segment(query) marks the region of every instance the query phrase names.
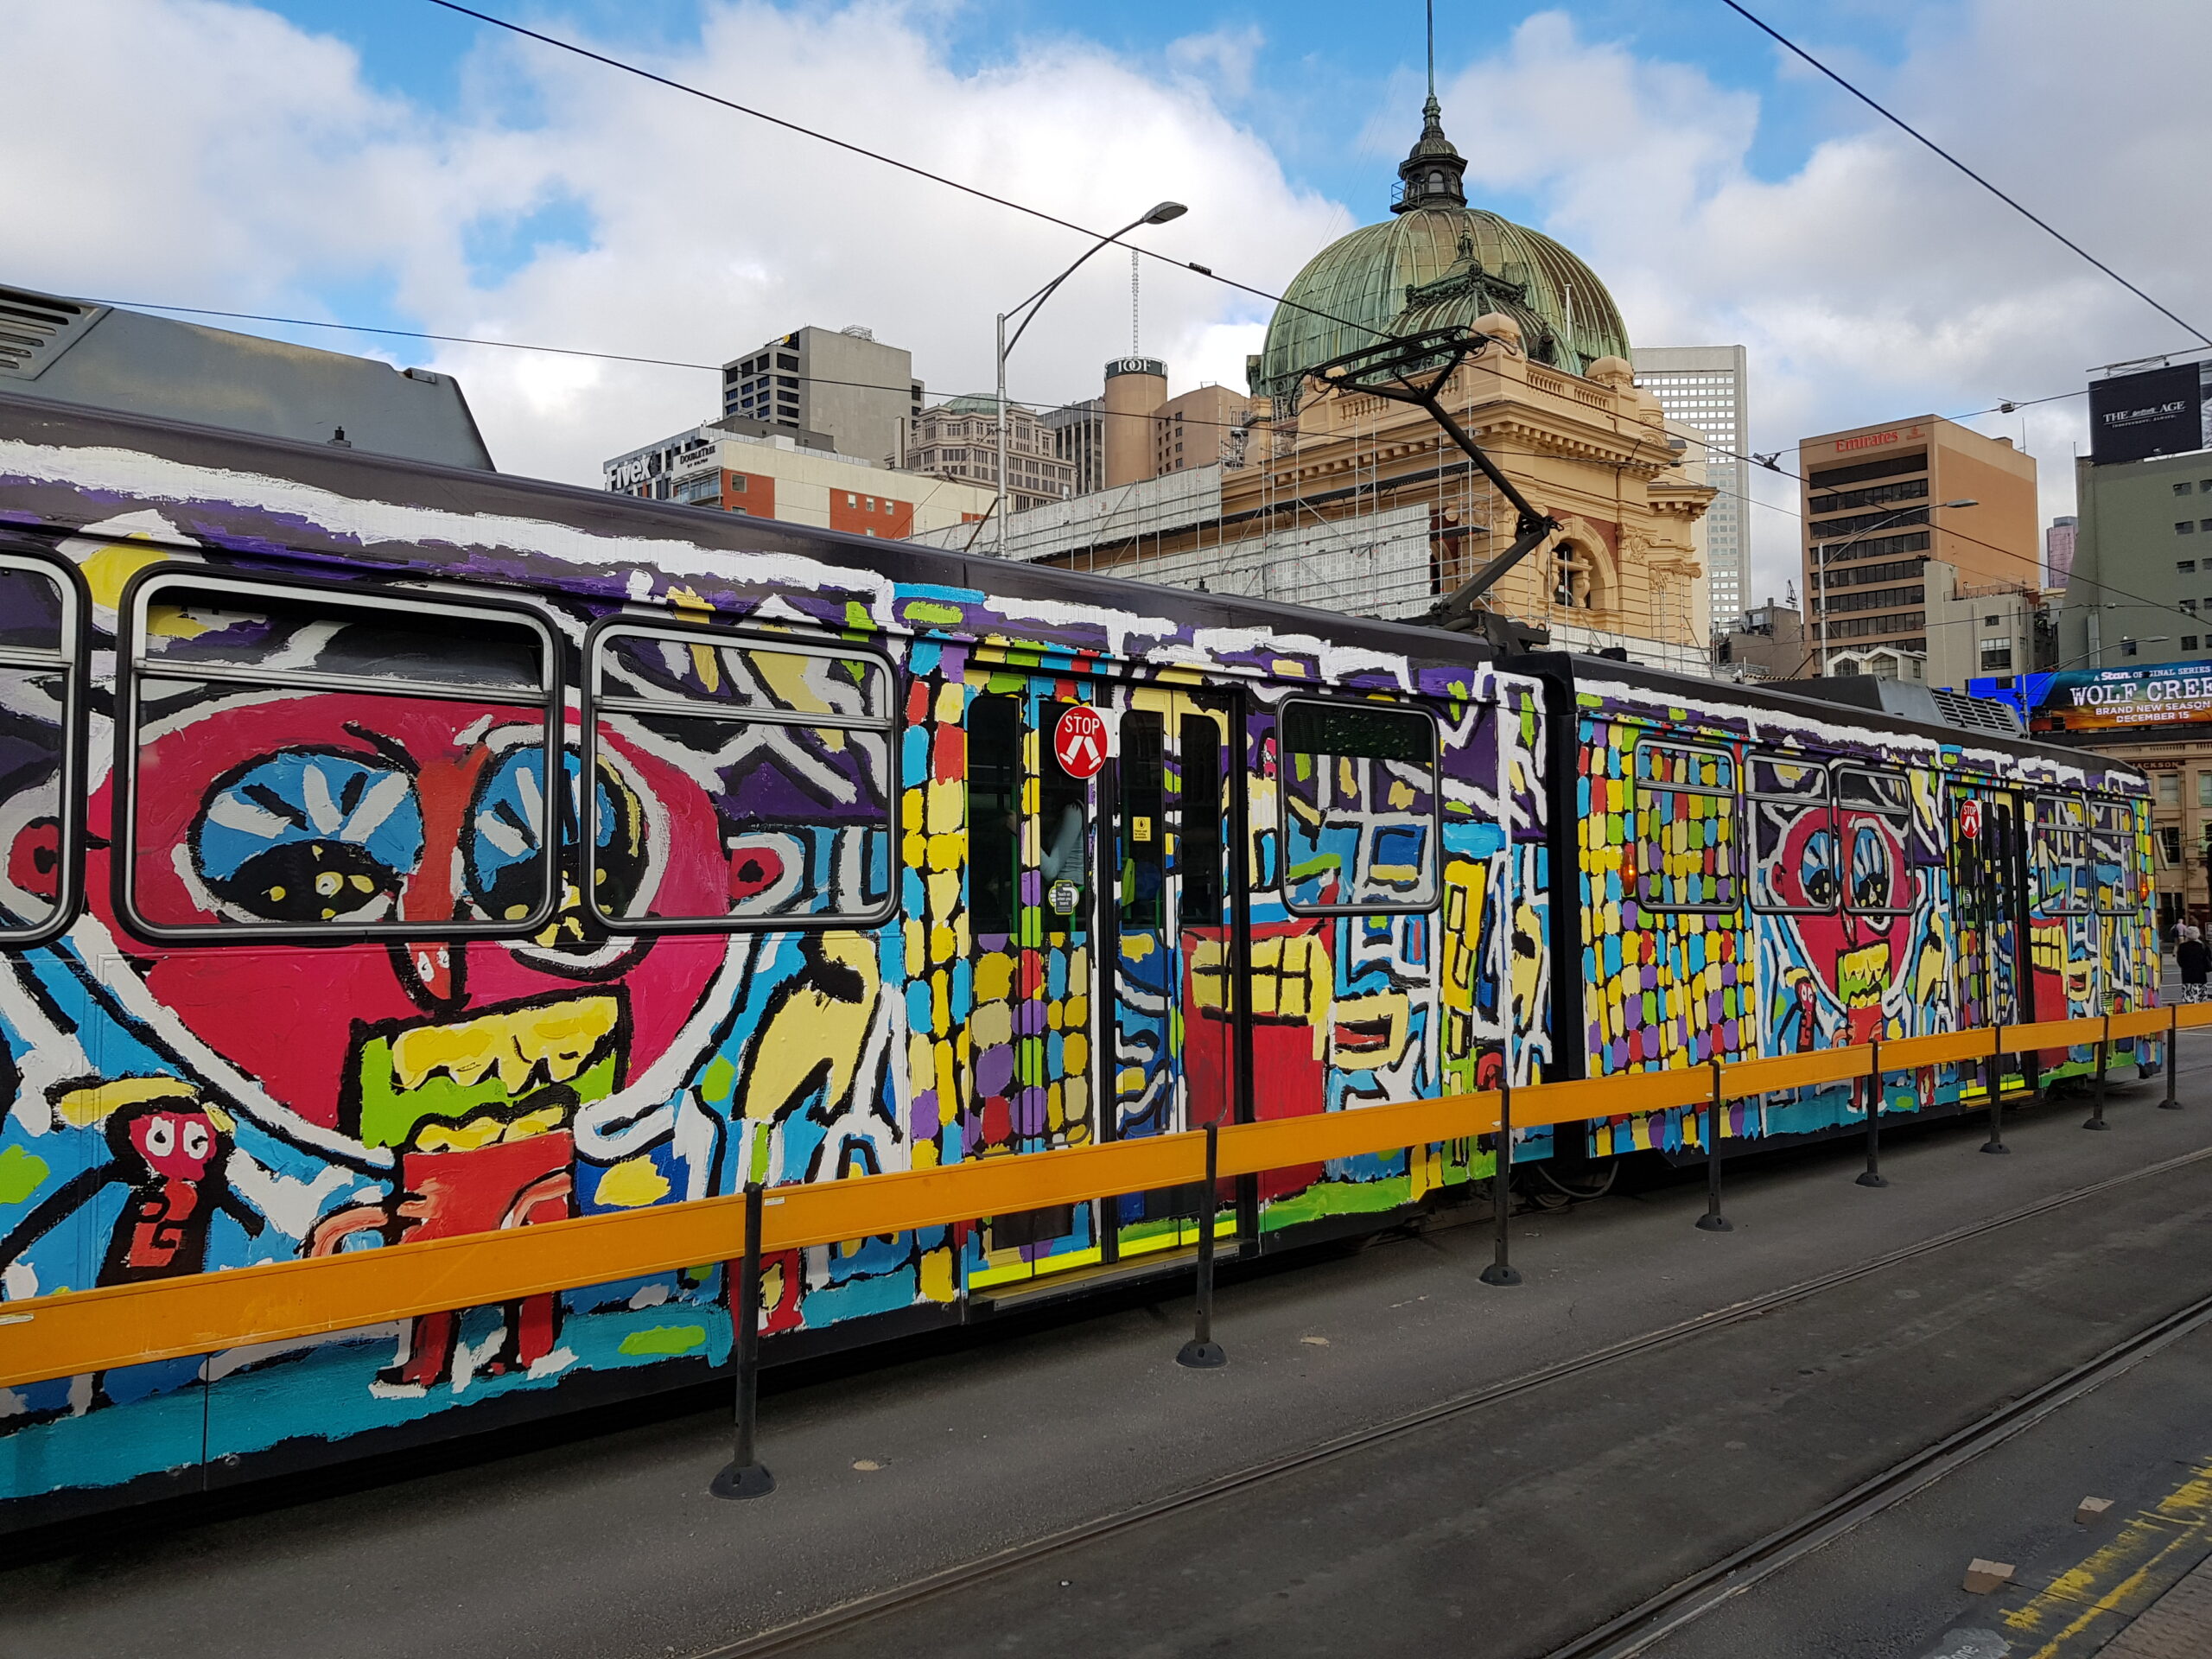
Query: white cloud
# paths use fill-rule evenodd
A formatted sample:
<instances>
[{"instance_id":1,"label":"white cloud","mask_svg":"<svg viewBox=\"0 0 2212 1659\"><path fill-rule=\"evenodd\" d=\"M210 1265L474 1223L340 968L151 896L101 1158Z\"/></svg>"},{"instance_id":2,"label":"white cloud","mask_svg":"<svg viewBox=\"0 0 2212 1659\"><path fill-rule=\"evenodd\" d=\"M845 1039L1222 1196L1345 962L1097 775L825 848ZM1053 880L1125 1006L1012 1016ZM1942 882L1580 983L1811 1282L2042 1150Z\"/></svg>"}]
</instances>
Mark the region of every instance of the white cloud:
<instances>
[{"instance_id":1,"label":"white cloud","mask_svg":"<svg viewBox=\"0 0 2212 1659\"><path fill-rule=\"evenodd\" d=\"M1640 58L1617 43L1586 39L1561 12L1538 15L1445 88L1447 130L1472 161L1469 187L1537 195L1549 205L1540 226L1576 248L1609 283L1639 343L1743 343L1750 349L1754 448L1789 450L1800 435L1897 416L1964 412L2080 386L2088 366L2187 343L2180 331L1923 149L1806 72L1784 73L1774 98L1826 99L1836 132L1785 178L1761 178L1751 164L1762 107L1753 94L1720 88L1697 69ZM2038 0L1973 0L1917 35L1892 74L1808 41L1892 107L2178 310L2212 312L2202 275L2212 264L2212 220L2195 208L2212 124L2196 69L2212 54L2212 10L2191 0L2144 0L2123 10ZM2080 399L2026 412L2027 447L2037 456L2047 513L2071 511L2073 445L2087 433ZM1755 593L1777 592L1796 567L1795 520L1754 510ZM1794 485L1755 473L1760 498L1794 505ZM1975 422L1992 435L2023 436L2018 416Z\"/></svg>"},{"instance_id":2,"label":"white cloud","mask_svg":"<svg viewBox=\"0 0 2212 1659\"><path fill-rule=\"evenodd\" d=\"M916 370L941 394L989 385L993 314L1039 286L1084 247L1077 235L539 45L489 37L467 64L464 108L493 113L443 119L368 89L349 50L248 7L203 0L111 0L97 9L41 5L11 21L20 59L58 67L16 84L0 156L0 213L48 231L10 278L66 290L250 309L329 303L385 288L430 330L714 363L798 325L862 323L917 353ZM1110 230L1164 196L1189 204L1186 219L1141 233L1148 245L1270 285L1284 282L1323 238L1332 205L1287 185L1266 146L1222 113L1205 83L1249 76L1252 41L1238 35L1187 42L1165 82L1102 50L1058 39L969 75L950 70L930 34L933 7L873 0L797 15L739 0L709 8L698 48L658 57L608 41L613 54L1081 223ZM503 467L595 483L600 459L719 412L714 376L446 346L431 360L459 374ZM1103 360L1127 349L1128 259L1109 250L1061 290L1021 343L1009 377L1016 395L1051 400L1095 395ZM1260 302L1149 261L1143 281L1144 346L1176 364L1176 379L1239 381ZM580 246L554 241L493 278L471 274L469 231L512 223L550 200L586 227Z\"/></svg>"},{"instance_id":3,"label":"white cloud","mask_svg":"<svg viewBox=\"0 0 2212 1659\"><path fill-rule=\"evenodd\" d=\"M487 35L463 68L459 115L438 114L368 86L350 49L247 5L213 0L48 1L10 10L12 60L44 67L12 80L0 148L0 222L22 226L0 280L124 298L346 316L385 297L433 330L716 363L793 326L863 323L914 353L936 393L988 386L992 314L1038 286L1084 245L1069 233L536 44ZM1754 448L1786 448L1804 433L1924 411L1956 412L2078 386L2088 365L2183 344L2178 330L1810 73L1785 67L1770 94L1832 134L1784 177L1755 168L1761 97L1581 32L1558 11L1536 16L1443 86L1447 129L1472 161L1470 189L1541 200L1537 221L1591 261L1645 343L1744 342L1751 351ZM641 59L648 67L1085 223L1111 228L1164 195L1191 204L1186 219L1142 233L1151 246L1277 289L1315 250L1370 215L1291 186L1265 144L1222 108L1250 94L1259 36L1237 28L1171 41L1154 67L1061 35L964 74L949 67L937 0L860 0L786 12L760 0L711 0L697 46ZM2185 0L2089 9L2056 0L1964 0L1912 15L1903 60L1891 69L1808 41L2178 309L2211 311L2212 221L2198 207L2212 117L2197 82L2212 50L2212 7ZM459 372L502 466L588 483L600 460L713 413L712 375L395 341L387 354ZM1021 343L1010 378L1018 397L1082 397L1129 339L1127 258L1108 251L1067 285ZM1143 346L1172 363L1175 385L1240 381L1266 308L1194 275L1146 264ZM2078 399L2026 412L2050 512L2070 503L2070 444L2085 430ZM484 269L480 242L548 208L573 231ZM1755 511L1759 588L1776 589L1795 563L1792 520ZM1356 146L1378 156L1375 192L1410 137L1408 100L1394 95ZM1794 502L1787 481L1760 474L1763 496ZM2021 416L1980 424L2019 437Z\"/></svg>"}]
</instances>

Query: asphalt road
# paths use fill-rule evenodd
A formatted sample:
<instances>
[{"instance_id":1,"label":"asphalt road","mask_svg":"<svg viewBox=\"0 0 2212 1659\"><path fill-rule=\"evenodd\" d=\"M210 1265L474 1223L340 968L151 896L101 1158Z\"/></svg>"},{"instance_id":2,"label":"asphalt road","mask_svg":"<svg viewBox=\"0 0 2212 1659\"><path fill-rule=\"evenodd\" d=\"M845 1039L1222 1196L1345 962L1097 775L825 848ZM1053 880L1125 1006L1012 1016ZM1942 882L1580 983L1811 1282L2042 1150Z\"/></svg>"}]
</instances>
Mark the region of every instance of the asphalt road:
<instances>
[{"instance_id":1,"label":"asphalt road","mask_svg":"<svg viewBox=\"0 0 2212 1659\"><path fill-rule=\"evenodd\" d=\"M1263 1463L2087 1183L2212 1143L2212 1045L2183 1053L2194 1111L2158 1113L2152 1084L2114 1090L2111 1135L2082 1134L2079 1103L2057 1103L2012 1121L2012 1158L1981 1157L1978 1125L1941 1126L1890 1143L1887 1190L1858 1188L1851 1149L1753 1161L1731 1173L1728 1235L1694 1230L1703 1189L1691 1183L1516 1223L1521 1288L1483 1287L1487 1227L1436 1229L1225 1284L1216 1326L1232 1363L1211 1374L1176 1368L1186 1299L1006 1323L988 1337L785 1382L763 1401L763 1451L782 1484L768 1500L725 1504L704 1491L728 1451L721 1402L504 1453L397 1466L114 1529L0 1568L0 1653L80 1656L530 1654L548 1658L692 1655ZM841 1653L1541 1652L1651 1590L2212 1284L2212 1162L2130 1185L1533 1395L1443 1421L838 1632L817 1650Z\"/></svg>"}]
</instances>

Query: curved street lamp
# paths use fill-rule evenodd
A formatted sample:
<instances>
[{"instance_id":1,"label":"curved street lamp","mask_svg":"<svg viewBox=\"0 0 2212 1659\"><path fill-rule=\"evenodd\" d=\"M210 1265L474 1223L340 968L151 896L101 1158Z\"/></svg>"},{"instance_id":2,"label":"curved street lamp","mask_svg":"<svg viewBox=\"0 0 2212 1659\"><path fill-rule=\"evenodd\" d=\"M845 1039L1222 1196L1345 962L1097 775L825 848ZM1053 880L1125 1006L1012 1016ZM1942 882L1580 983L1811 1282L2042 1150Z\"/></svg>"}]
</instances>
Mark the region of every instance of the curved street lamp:
<instances>
[{"instance_id":1,"label":"curved street lamp","mask_svg":"<svg viewBox=\"0 0 2212 1659\"><path fill-rule=\"evenodd\" d=\"M1184 215L1189 209L1179 202L1163 200L1116 231L1103 238L1042 288L996 318L996 493L993 510L997 524L995 543L999 557L1005 556L1008 488L1007 359L1013 346L1051 295L1089 258L1129 232L1143 226L1164 224ZM1010 340L1006 330L1009 320L1020 319Z\"/></svg>"},{"instance_id":2,"label":"curved street lamp","mask_svg":"<svg viewBox=\"0 0 2212 1659\"><path fill-rule=\"evenodd\" d=\"M1829 588L1827 579L1829 565L1837 550L1847 549L1870 532L1916 512L1925 515L1939 510L1978 506L1977 499L1961 499L1921 507L1901 508L1866 525L1839 543L1819 543L1820 556L1816 569L1818 576L1820 617L1819 647L1821 678L1827 677L1829 667ZM1923 518L1922 522L1933 522Z\"/></svg>"}]
</instances>

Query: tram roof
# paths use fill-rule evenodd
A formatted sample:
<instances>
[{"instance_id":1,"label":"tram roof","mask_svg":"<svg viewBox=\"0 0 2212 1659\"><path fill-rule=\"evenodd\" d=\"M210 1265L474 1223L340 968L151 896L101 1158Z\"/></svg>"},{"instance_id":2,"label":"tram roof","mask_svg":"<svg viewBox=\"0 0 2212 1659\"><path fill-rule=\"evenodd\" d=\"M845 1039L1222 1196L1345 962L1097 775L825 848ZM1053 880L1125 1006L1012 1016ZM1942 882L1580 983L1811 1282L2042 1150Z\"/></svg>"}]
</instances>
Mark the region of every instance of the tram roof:
<instances>
[{"instance_id":1,"label":"tram roof","mask_svg":"<svg viewBox=\"0 0 2212 1659\"><path fill-rule=\"evenodd\" d=\"M0 392L0 437L74 448L119 448L181 465L294 482L354 499L500 518L535 520L609 538L637 536L642 524L661 524L670 538L728 554L794 554L899 580L998 594L1018 600L1128 605L1131 590L1155 596L1154 613L1198 627L1276 626L1338 645L1395 652L1418 662L1497 667L1575 685L1600 681L1640 688L1673 702L1758 708L1824 724L1910 734L1935 741L2142 776L2126 761L2027 737L1923 721L1756 683L1716 682L1622 660L1558 651L1503 656L1472 637L1420 624L1364 618L1269 600L1222 594L785 523L512 474L495 474L114 411L77 408ZM269 538L277 545L359 559L359 543L309 525L271 502L260 509L283 523ZM231 505L257 510L251 488ZM435 575L446 568L425 559L416 569ZM531 548L512 548L527 562Z\"/></svg>"},{"instance_id":2,"label":"tram roof","mask_svg":"<svg viewBox=\"0 0 2212 1659\"><path fill-rule=\"evenodd\" d=\"M1748 707L1831 726L1853 727L1876 734L1893 733L1920 737L1950 747L1983 748L2022 757L2045 760L2092 772L2105 771L2142 780L2145 774L2132 763L2096 751L2040 741L2027 734L2009 734L1918 720L1853 703L1785 689L1785 684L1771 682L1717 682L1626 661L1567 652L1536 652L1501 659L1501 668L1561 679L1578 686L1589 682L1624 683L1672 702Z\"/></svg>"},{"instance_id":3,"label":"tram roof","mask_svg":"<svg viewBox=\"0 0 2212 1659\"><path fill-rule=\"evenodd\" d=\"M1131 591L1158 596L1152 613L1201 628L1271 625L1336 644L1393 652L1421 661L1477 666L1496 663L1497 653L1470 636L1417 624L1358 617L1269 600L1217 594L756 518L539 479L393 459L355 450L22 398L0 391L0 438L77 448L115 447L191 467L273 477L349 498L400 506L538 521L609 538L636 537L647 529L712 553L795 555L906 582L974 589L1018 600L1128 604ZM303 524L271 505L267 512L286 521L270 538L276 545L359 560L360 543ZM234 505L253 511L252 492L243 489ZM438 575L447 568L423 559L421 573ZM518 544L509 549L527 561L532 550ZM543 584L558 590L559 577L548 572Z\"/></svg>"}]
</instances>

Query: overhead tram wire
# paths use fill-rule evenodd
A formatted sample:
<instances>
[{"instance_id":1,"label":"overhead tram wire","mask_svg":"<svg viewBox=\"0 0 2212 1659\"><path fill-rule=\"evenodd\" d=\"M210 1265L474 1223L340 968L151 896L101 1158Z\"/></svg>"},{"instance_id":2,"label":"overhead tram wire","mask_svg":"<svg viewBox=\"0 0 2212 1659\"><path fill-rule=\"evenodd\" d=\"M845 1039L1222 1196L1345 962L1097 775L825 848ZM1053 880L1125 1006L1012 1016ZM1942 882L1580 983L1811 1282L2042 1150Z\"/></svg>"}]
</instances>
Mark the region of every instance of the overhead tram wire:
<instances>
[{"instance_id":1,"label":"overhead tram wire","mask_svg":"<svg viewBox=\"0 0 2212 1659\"><path fill-rule=\"evenodd\" d=\"M1999 188L1739 3L1738 0L1720 2L1792 54L2083 259L2205 345L2212 346L2212 335L2192 325Z\"/></svg>"},{"instance_id":2,"label":"overhead tram wire","mask_svg":"<svg viewBox=\"0 0 2212 1659\"><path fill-rule=\"evenodd\" d=\"M1203 263L1179 259L1102 232L1053 213L750 105L745 105L629 62L449 0L427 0L432 5L741 114L1019 213L1131 251L1278 306L1286 306L1327 321L1354 328L1385 341L1395 339L1387 330L1330 313L1221 274Z\"/></svg>"},{"instance_id":3,"label":"overhead tram wire","mask_svg":"<svg viewBox=\"0 0 2212 1659\"><path fill-rule=\"evenodd\" d=\"M134 308L493 348L721 374L722 365L392 327L154 302L86 298L92 303ZM2098 590L2134 601L2143 608L2200 620L2174 606L2099 582ZM892 385L801 375L794 377L810 383L865 390L908 391L912 382ZM1719 493L1802 520L1801 511L1714 484ZM2021 563L2036 564L2035 559L1955 530L1947 533ZM1706 441L1702 446L1711 455L1756 462L1756 458ZM1076 410L1082 405L1021 399L1024 407L1050 412ZM2085 395L2079 391L2012 402L2013 408ZM1485 447L1494 455L1534 458L1547 452L1492 447ZM1190 416L1185 424L1235 429L1236 423ZM1099 410L1098 416L1151 420L1152 415ZM1802 482L1800 475L1777 466L1763 469ZM1620 470L1634 462L1600 463ZM2001 406L1976 413L1997 413Z\"/></svg>"}]
</instances>

